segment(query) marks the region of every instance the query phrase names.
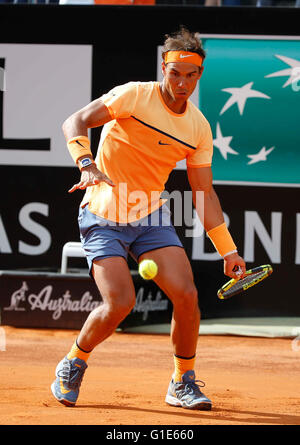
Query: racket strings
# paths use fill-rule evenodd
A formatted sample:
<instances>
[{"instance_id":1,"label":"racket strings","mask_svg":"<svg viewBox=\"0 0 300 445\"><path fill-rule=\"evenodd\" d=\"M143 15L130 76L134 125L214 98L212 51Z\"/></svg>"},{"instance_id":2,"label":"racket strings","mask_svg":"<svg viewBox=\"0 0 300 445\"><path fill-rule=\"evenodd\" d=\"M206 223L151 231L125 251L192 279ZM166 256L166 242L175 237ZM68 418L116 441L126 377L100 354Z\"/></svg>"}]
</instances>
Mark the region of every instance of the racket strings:
<instances>
[{"instance_id":1,"label":"racket strings","mask_svg":"<svg viewBox=\"0 0 300 445\"><path fill-rule=\"evenodd\" d=\"M231 288L224 292L224 295L228 296L238 291L243 288L243 286L250 283L257 278L263 275L265 273L261 271L259 271L259 272L248 275L236 282Z\"/></svg>"},{"instance_id":2,"label":"racket strings","mask_svg":"<svg viewBox=\"0 0 300 445\"><path fill-rule=\"evenodd\" d=\"M222 300L230 298L233 296L245 291L249 288L257 284L272 274L273 270L272 265L262 265L249 270L243 278L239 280L232 279L222 286L217 292L218 298Z\"/></svg>"},{"instance_id":3,"label":"racket strings","mask_svg":"<svg viewBox=\"0 0 300 445\"><path fill-rule=\"evenodd\" d=\"M263 275L264 272L256 272L258 273L251 274L246 276L242 279L237 282L238 283L234 284L232 288L239 288L246 284L250 283L251 282L258 277L262 275Z\"/></svg>"}]
</instances>

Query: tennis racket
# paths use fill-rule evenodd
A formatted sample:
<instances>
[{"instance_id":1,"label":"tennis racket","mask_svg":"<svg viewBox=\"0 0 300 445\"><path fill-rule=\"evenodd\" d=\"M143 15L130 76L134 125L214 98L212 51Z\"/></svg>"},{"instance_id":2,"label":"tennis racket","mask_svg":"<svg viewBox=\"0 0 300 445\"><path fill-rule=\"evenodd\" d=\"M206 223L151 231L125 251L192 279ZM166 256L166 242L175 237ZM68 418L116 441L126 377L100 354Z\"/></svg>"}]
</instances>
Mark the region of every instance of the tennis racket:
<instances>
[{"instance_id":1,"label":"tennis racket","mask_svg":"<svg viewBox=\"0 0 300 445\"><path fill-rule=\"evenodd\" d=\"M232 296L236 295L245 291L251 287L257 284L272 274L273 270L271 265L262 265L246 271L244 278L240 279L231 279L220 288L217 293L218 298L222 300L231 298ZM237 266L236 273L238 275L242 273Z\"/></svg>"}]
</instances>

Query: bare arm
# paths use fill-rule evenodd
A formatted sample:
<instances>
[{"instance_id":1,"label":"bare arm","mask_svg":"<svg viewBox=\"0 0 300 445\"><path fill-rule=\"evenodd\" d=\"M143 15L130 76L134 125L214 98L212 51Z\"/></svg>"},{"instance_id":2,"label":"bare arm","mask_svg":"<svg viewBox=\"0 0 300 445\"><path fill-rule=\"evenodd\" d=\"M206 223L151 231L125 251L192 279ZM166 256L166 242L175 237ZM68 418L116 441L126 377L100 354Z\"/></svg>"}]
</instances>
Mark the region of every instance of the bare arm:
<instances>
[{"instance_id":1,"label":"bare arm","mask_svg":"<svg viewBox=\"0 0 300 445\"><path fill-rule=\"evenodd\" d=\"M112 119L110 114L107 108L100 99L96 99L85 107L71 115L63 124L62 128L66 141L77 136L88 136L88 128L93 128L101 126L108 122ZM80 181L72 187L68 192L71 193L78 189L83 189L98 184L103 181L112 186L114 186L113 182L97 168L95 164L89 166L82 169ZM88 157L92 158L92 156L83 156Z\"/></svg>"},{"instance_id":2,"label":"bare arm","mask_svg":"<svg viewBox=\"0 0 300 445\"><path fill-rule=\"evenodd\" d=\"M80 135L84 136L88 136L88 129L98 127L103 125L111 120L110 114L107 108L101 100L102 99L96 99L86 106L73 114L64 122L62 127L66 141L72 138Z\"/></svg>"},{"instance_id":3,"label":"bare arm","mask_svg":"<svg viewBox=\"0 0 300 445\"><path fill-rule=\"evenodd\" d=\"M193 197L194 205L201 221L206 231L206 232L224 223L223 211L222 210L219 199L213 187L212 180L212 172L210 167L205 167L201 168L188 168L187 170L189 182L193 193ZM246 269L244 260L236 253L228 255L224 258L224 274L236 279L236 275L233 271L234 266L240 266L244 275ZM200 197L204 202L204 212L200 211L201 207L197 202L197 192L201 192Z\"/></svg>"},{"instance_id":4,"label":"bare arm","mask_svg":"<svg viewBox=\"0 0 300 445\"><path fill-rule=\"evenodd\" d=\"M223 223L224 219L223 214L219 200L215 191L213 187L212 180L212 172L210 167L205 167L201 168L187 168L189 182L193 193L193 201L196 209L198 209L198 205L196 205L196 193L200 191L200 199L203 198L204 200L204 206L205 210L203 215L199 216L204 227L206 231L208 231L213 228Z\"/></svg>"}]
</instances>

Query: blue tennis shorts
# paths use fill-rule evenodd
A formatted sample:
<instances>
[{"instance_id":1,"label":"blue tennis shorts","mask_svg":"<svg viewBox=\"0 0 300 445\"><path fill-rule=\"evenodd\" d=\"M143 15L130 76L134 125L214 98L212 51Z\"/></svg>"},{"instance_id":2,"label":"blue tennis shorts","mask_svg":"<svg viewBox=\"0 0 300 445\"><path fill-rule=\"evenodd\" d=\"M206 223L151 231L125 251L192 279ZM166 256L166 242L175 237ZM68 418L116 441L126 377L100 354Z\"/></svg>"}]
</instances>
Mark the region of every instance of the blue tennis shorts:
<instances>
[{"instance_id":1,"label":"blue tennis shorts","mask_svg":"<svg viewBox=\"0 0 300 445\"><path fill-rule=\"evenodd\" d=\"M129 254L137 261L142 254L149 251L169 246L174 246L183 247L183 246L171 222L171 214L167 206L164 205L154 212L146 217L134 223L128 224L116 223L105 219L94 214L88 210L87 204L84 208L80 208L79 213L78 220L82 245L86 255L90 273L91 274L92 265L93 261L110 257L119 256L123 257L127 260Z\"/></svg>"}]
</instances>

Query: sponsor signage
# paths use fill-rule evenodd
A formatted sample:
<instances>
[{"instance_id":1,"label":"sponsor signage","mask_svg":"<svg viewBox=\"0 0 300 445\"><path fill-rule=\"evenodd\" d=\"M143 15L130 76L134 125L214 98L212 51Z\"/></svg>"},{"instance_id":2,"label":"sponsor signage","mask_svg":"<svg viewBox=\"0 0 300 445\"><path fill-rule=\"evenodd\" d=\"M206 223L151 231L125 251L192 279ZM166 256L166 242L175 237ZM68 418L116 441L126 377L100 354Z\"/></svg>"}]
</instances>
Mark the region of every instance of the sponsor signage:
<instances>
[{"instance_id":1,"label":"sponsor signage","mask_svg":"<svg viewBox=\"0 0 300 445\"><path fill-rule=\"evenodd\" d=\"M103 302L95 285L88 276L67 275L34 273L22 273L4 272L0 275L1 297L0 301L1 315L1 324L20 327L61 328L80 329L91 311L96 308ZM120 325L120 329L138 325L161 323L169 323L171 314L171 306L167 298L157 287L153 282L146 282L137 275L133 275L133 279L136 290L136 303L132 311Z\"/></svg>"},{"instance_id":2,"label":"sponsor signage","mask_svg":"<svg viewBox=\"0 0 300 445\"><path fill-rule=\"evenodd\" d=\"M219 183L254 184L300 187L300 136L298 123L299 117L300 89L300 37L260 36L212 36L204 35L202 39L207 54L204 73L200 81L199 96L199 106L211 124L214 138L214 148L213 171L215 181Z\"/></svg>"},{"instance_id":3,"label":"sponsor signage","mask_svg":"<svg viewBox=\"0 0 300 445\"><path fill-rule=\"evenodd\" d=\"M81 108L91 101L92 95L92 49L92 45L28 44L0 44L0 165L45 166L74 167L74 163L65 147L65 140L61 128L64 121L70 114Z\"/></svg>"},{"instance_id":4,"label":"sponsor signage","mask_svg":"<svg viewBox=\"0 0 300 445\"><path fill-rule=\"evenodd\" d=\"M215 189L223 208L225 220L237 244L240 254L244 257L248 269L264 264L272 264L274 272L268 280L249 290L242 296L237 296L225 302L217 300L217 289L227 281L223 271L223 260L216 252L211 242L201 228L196 214L189 230L193 232L193 236L186 237L187 226L177 227L177 231L184 244L192 263L195 281L199 294L199 301L203 317L208 318L226 317L269 316L300 316L299 296L300 292L299 274L300 262L300 209L297 203L299 199L299 189L295 187L274 187L223 185L216 184ZM169 190L176 189L180 183L182 188L187 189L188 183L185 171L181 170L170 178L168 185ZM171 200L170 207L174 212L174 204ZM295 202L295 206L290 205Z\"/></svg>"}]
</instances>

